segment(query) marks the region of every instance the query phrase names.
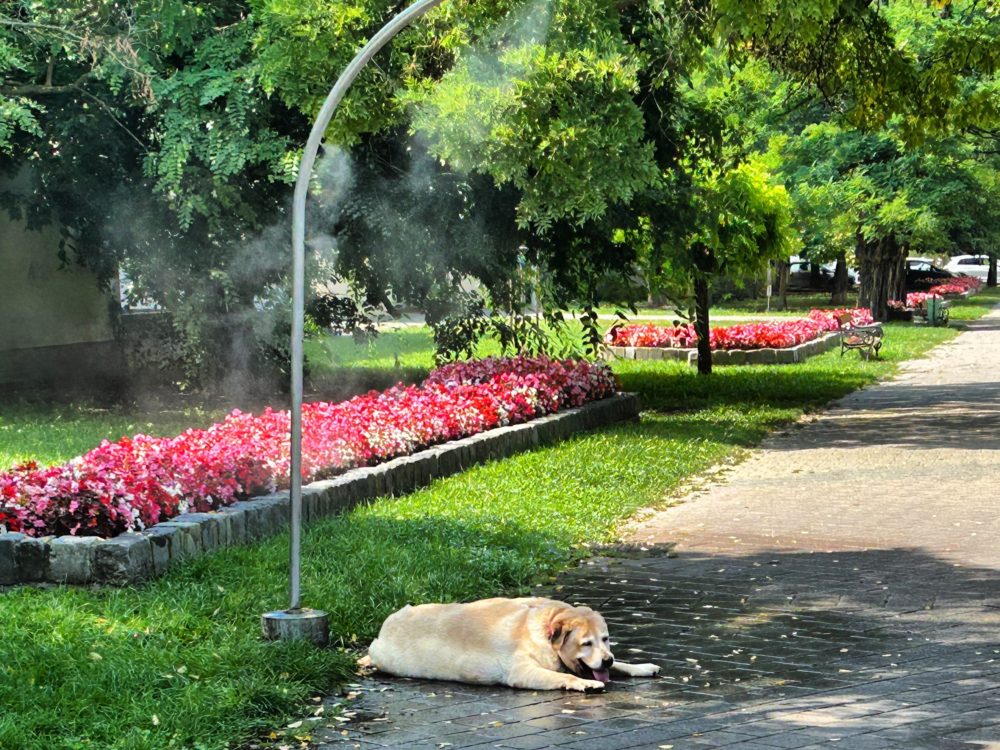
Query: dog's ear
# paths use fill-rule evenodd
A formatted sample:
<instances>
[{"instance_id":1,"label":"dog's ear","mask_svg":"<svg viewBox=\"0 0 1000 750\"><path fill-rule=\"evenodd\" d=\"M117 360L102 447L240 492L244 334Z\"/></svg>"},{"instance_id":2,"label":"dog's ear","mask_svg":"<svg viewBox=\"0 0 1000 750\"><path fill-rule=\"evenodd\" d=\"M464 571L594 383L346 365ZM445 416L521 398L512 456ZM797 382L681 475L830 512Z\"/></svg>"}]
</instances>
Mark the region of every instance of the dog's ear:
<instances>
[{"instance_id":1,"label":"dog's ear","mask_svg":"<svg viewBox=\"0 0 1000 750\"><path fill-rule=\"evenodd\" d=\"M554 645L559 644L563 635L563 630L562 623L553 621L554 622L550 622L546 630L546 634L550 642Z\"/></svg>"},{"instance_id":2,"label":"dog's ear","mask_svg":"<svg viewBox=\"0 0 1000 750\"><path fill-rule=\"evenodd\" d=\"M547 623L545 632L547 639L555 646L561 646L566 637L575 625L577 619L574 614L566 610L558 611Z\"/></svg>"}]
</instances>

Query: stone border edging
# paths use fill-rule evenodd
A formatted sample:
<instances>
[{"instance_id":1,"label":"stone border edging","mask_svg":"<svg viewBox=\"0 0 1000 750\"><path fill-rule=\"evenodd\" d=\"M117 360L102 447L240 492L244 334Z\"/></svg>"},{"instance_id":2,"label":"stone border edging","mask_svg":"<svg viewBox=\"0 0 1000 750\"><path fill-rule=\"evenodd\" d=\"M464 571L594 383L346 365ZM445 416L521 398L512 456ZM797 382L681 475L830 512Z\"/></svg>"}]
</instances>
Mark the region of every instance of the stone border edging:
<instances>
[{"instance_id":1,"label":"stone border edging","mask_svg":"<svg viewBox=\"0 0 1000 750\"><path fill-rule=\"evenodd\" d=\"M140 532L123 534L110 539L72 536L32 538L20 533L0 533L0 586L33 583L101 584L122 585L137 583L164 573L173 565L216 550L273 536L288 525L289 495L286 491L237 502L213 512L182 514ZM307 523L337 514L367 500L387 495L402 495L429 484L433 479L456 474L472 466L565 439L573 433L639 417L638 394L619 393L605 399L515 425L496 428L471 436L432 447L373 466L352 469L332 479L313 482L303 487L303 522Z\"/></svg>"},{"instance_id":2,"label":"stone border edging","mask_svg":"<svg viewBox=\"0 0 1000 750\"><path fill-rule=\"evenodd\" d=\"M749 350L716 350L712 352L712 365L789 364L799 362L837 347L840 341L840 333L832 332L825 335L793 347L780 349L768 348ZM669 360L686 362L691 366L697 365L698 359L697 348L634 347L608 346L607 351L614 357L631 360Z\"/></svg>"},{"instance_id":3,"label":"stone border edging","mask_svg":"<svg viewBox=\"0 0 1000 750\"><path fill-rule=\"evenodd\" d=\"M965 291L958 293L948 293L940 296L944 299L963 299L968 298L977 294L978 290L973 290L969 289Z\"/></svg>"}]
</instances>

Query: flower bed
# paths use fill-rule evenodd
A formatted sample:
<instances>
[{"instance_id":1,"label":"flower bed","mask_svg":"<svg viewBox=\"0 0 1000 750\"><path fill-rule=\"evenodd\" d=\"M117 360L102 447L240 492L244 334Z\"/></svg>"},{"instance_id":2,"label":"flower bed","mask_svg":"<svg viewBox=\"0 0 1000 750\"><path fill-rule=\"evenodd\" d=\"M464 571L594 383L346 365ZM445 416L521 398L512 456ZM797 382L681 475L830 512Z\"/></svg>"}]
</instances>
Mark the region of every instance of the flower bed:
<instances>
[{"instance_id":1,"label":"flower bed","mask_svg":"<svg viewBox=\"0 0 1000 750\"><path fill-rule=\"evenodd\" d=\"M971 294L977 292L982 285L982 281L976 277L966 276L957 276L944 283L938 284L931 287L929 293L941 296L951 294Z\"/></svg>"},{"instance_id":2,"label":"flower bed","mask_svg":"<svg viewBox=\"0 0 1000 750\"><path fill-rule=\"evenodd\" d=\"M105 441L85 455L46 469L29 463L0 474L0 531L20 531L30 536L59 535L111 536L144 528L179 514L212 510L251 496L265 494L288 482L290 413L267 409L261 416L234 411L223 421L205 430L189 430L171 439L139 435L114 442ZM437 443L471 435L499 426L514 424L611 395L616 390L613 377L607 365L523 357L453 364L437 369L420 386L396 387L336 403L303 404L302 474L305 481L331 476L350 468L374 464Z\"/></svg>"},{"instance_id":3,"label":"flower bed","mask_svg":"<svg viewBox=\"0 0 1000 750\"><path fill-rule=\"evenodd\" d=\"M925 292L912 292L907 294L905 303L897 300L889 301L888 305L895 309L918 309L924 307L927 299L932 298L940 299L941 295Z\"/></svg>"},{"instance_id":4,"label":"flower bed","mask_svg":"<svg viewBox=\"0 0 1000 750\"><path fill-rule=\"evenodd\" d=\"M948 295L969 295L978 292L982 284L981 280L975 277L967 276L958 276L946 283L936 285L931 287L928 292L912 292L907 294L905 301L893 300L887 304L894 309L903 309L916 310L924 308L929 298L942 299Z\"/></svg>"},{"instance_id":5,"label":"flower bed","mask_svg":"<svg viewBox=\"0 0 1000 750\"><path fill-rule=\"evenodd\" d=\"M817 338L824 333L838 330L839 324L836 318L850 312L854 325L864 325L873 323L870 311L865 308L844 310L812 310L806 318L791 320L774 321L712 328L710 332L710 345L712 349L724 351L761 349L765 348L780 349L793 347ZM697 336L692 324L682 326L668 327L652 325L631 325L612 328L605 337L605 343L611 346L669 348L689 349L697 346Z\"/></svg>"}]
</instances>

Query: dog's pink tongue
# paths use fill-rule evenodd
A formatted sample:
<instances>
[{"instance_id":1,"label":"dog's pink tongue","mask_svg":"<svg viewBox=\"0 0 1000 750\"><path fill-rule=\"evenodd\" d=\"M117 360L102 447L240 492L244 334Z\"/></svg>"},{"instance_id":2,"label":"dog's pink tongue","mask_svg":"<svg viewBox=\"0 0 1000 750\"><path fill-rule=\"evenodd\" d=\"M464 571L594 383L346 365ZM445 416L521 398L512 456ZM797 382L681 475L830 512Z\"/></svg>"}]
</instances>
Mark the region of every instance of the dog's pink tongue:
<instances>
[{"instance_id":1,"label":"dog's pink tongue","mask_svg":"<svg viewBox=\"0 0 1000 750\"><path fill-rule=\"evenodd\" d=\"M610 676L609 671L605 670L592 670L593 672L594 679L603 683L609 683L611 680Z\"/></svg>"}]
</instances>

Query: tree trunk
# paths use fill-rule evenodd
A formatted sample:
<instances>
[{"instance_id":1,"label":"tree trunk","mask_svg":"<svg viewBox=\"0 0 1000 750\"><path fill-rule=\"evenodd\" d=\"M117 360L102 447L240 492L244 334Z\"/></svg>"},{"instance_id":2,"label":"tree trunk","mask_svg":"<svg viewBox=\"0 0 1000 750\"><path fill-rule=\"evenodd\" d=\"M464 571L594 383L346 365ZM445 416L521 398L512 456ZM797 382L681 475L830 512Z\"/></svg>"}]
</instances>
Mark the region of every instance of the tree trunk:
<instances>
[{"instance_id":1,"label":"tree trunk","mask_svg":"<svg viewBox=\"0 0 1000 750\"><path fill-rule=\"evenodd\" d=\"M778 300L778 310L787 310L787 295L790 267L790 263L787 261L777 261L775 264L777 278Z\"/></svg>"},{"instance_id":2,"label":"tree trunk","mask_svg":"<svg viewBox=\"0 0 1000 750\"><path fill-rule=\"evenodd\" d=\"M656 288L646 279L644 279L647 292L646 302L649 307L660 307L665 306L668 302L667 298L660 289Z\"/></svg>"},{"instance_id":3,"label":"tree trunk","mask_svg":"<svg viewBox=\"0 0 1000 750\"><path fill-rule=\"evenodd\" d=\"M986 283L988 287L997 287L997 256L992 253L989 256L989 268Z\"/></svg>"},{"instance_id":4,"label":"tree trunk","mask_svg":"<svg viewBox=\"0 0 1000 750\"><path fill-rule=\"evenodd\" d=\"M709 317L710 295L707 277L701 273L697 273L694 280L695 298L695 329L698 339L698 371L700 375L709 375L712 371L712 359L710 343L710 324Z\"/></svg>"},{"instance_id":5,"label":"tree trunk","mask_svg":"<svg viewBox=\"0 0 1000 750\"><path fill-rule=\"evenodd\" d=\"M890 267L889 294L887 299L905 301L908 290L906 280L906 261L909 251L909 245L901 245L896 251L895 262ZM893 244L895 244L895 239L893 236Z\"/></svg>"},{"instance_id":6,"label":"tree trunk","mask_svg":"<svg viewBox=\"0 0 1000 750\"><path fill-rule=\"evenodd\" d=\"M831 303L835 305L841 305L846 304L849 285L848 271L846 257L846 253L842 251L837 256L833 282L833 287L831 299Z\"/></svg>"},{"instance_id":7,"label":"tree trunk","mask_svg":"<svg viewBox=\"0 0 1000 750\"><path fill-rule=\"evenodd\" d=\"M859 233L856 243L856 254L861 282L859 294L859 304L870 309L874 320L885 321L888 316L888 302L893 299L905 299L905 271L906 247L898 244L894 235L889 235L876 241L866 241Z\"/></svg>"},{"instance_id":8,"label":"tree trunk","mask_svg":"<svg viewBox=\"0 0 1000 750\"><path fill-rule=\"evenodd\" d=\"M810 288L813 290L821 290L823 286L821 271L821 267L816 261L810 261L809 265L810 271Z\"/></svg>"}]
</instances>

